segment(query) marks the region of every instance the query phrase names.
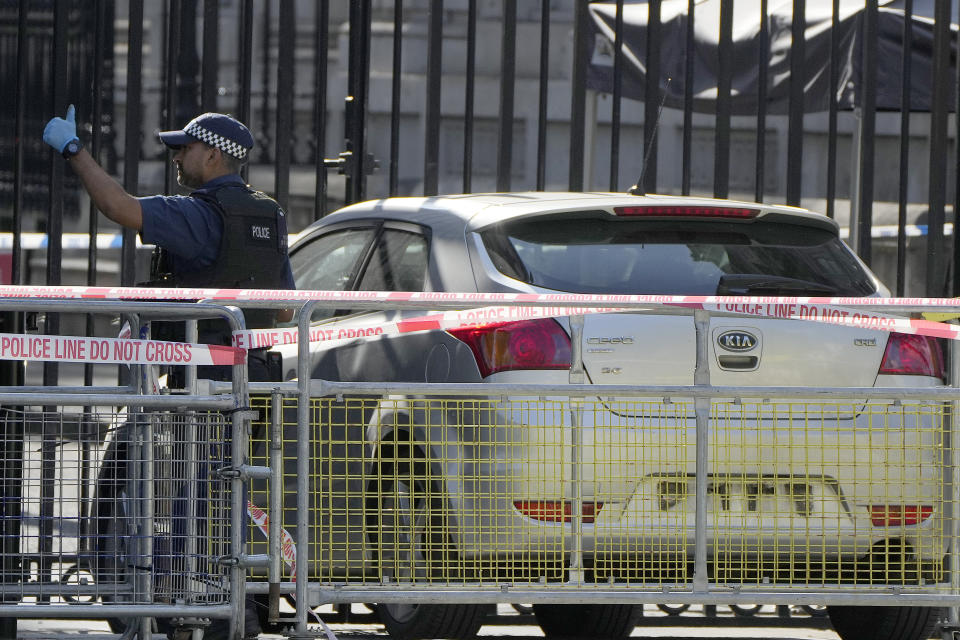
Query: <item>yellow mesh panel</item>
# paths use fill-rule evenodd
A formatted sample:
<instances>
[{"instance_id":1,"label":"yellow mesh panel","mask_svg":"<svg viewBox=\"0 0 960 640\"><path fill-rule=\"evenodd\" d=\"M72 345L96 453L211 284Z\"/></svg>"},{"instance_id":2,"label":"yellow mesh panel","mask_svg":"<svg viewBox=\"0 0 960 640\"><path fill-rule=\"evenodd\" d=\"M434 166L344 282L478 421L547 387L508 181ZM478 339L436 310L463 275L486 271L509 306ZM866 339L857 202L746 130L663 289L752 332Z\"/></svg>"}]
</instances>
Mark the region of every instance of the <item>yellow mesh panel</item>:
<instances>
[{"instance_id":1,"label":"yellow mesh panel","mask_svg":"<svg viewBox=\"0 0 960 640\"><path fill-rule=\"evenodd\" d=\"M342 584L478 585L643 585L657 589L689 586L693 577L696 492L696 422L692 401L674 401L524 398L393 400L374 398L312 399L308 477L311 525L309 570L312 581ZM712 584L733 586L908 587L943 582L948 527L941 493L946 451L942 434L949 407L932 403L714 402L711 409L706 487L708 578ZM284 529L296 536L296 399L284 399ZM253 404L262 412L251 445L252 464L265 464L270 398L258 398ZM266 483L255 483L250 497L263 509L269 504ZM251 553L265 553L264 535L251 526ZM582 504L578 518L576 479L580 481ZM577 557L577 531L582 532L582 556Z\"/></svg>"}]
</instances>

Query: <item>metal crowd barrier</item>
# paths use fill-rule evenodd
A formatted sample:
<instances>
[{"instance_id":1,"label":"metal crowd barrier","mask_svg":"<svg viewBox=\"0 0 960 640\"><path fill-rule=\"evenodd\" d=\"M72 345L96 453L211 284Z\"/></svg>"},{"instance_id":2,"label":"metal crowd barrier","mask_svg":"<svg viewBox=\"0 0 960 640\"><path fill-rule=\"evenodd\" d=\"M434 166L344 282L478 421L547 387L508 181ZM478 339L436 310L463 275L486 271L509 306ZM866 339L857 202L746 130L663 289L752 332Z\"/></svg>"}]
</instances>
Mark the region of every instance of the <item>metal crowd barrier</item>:
<instances>
[{"instance_id":1,"label":"metal crowd barrier","mask_svg":"<svg viewBox=\"0 0 960 640\"><path fill-rule=\"evenodd\" d=\"M327 603L587 603L745 605L868 605L949 607L953 624L960 599L960 464L956 412L959 361L952 346L950 386L926 388L733 387L710 384L709 311L624 303L651 312L694 315L697 360L693 386L587 385L580 350L584 316L570 315L572 362L566 384L399 383L311 380L310 344L300 341L297 382L248 383L245 365L234 365L232 383L199 384L188 374L186 389L160 395L147 394L139 374L131 387L84 389L6 388L0 398L3 432L4 532L15 526L23 557L4 554L0 616L112 618L146 636L154 619L195 625L199 619L229 619L236 635L248 592L266 603L274 620L283 595L296 607L293 635L308 634L311 609ZM29 301L0 303L0 310L131 314L136 327L145 319L221 317L242 330L239 310L208 304ZM455 302L352 302L351 308L457 308ZM300 311L299 330L305 336L314 308L344 305L341 301L306 303ZM70 420L65 407L84 407L80 420Z\"/></svg>"},{"instance_id":2,"label":"metal crowd barrier","mask_svg":"<svg viewBox=\"0 0 960 640\"><path fill-rule=\"evenodd\" d=\"M248 590L263 595L291 594L297 607L294 634L306 633L311 608L322 603L600 603L740 605L866 605L950 607L953 623L960 600L960 508L956 410L957 350L951 346L951 385L929 388L728 387L712 385L707 355L709 311L692 309L697 338L696 383L690 386L585 385L580 352L583 316L571 316L573 361L568 384L433 384L310 380L309 345L300 342L298 382L252 384L253 406L260 412L250 450L252 463L283 468L282 494L254 483L250 499L269 515L270 529L250 532L250 552L269 553L274 565L251 575ZM305 335L313 309L331 303L310 302L301 309L299 330ZM280 559L294 545L296 576ZM666 458L672 463L653 477L643 470ZM886 522L886 530L871 529L871 520ZM431 308L454 308L457 304L431 303ZM685 310L665 307L658 312L677 314Z\"/></svg>"},{"instance_id":3,"label":"metal crowd barrier","mask_svg":"<svg viewBox=\"0 0 960 640\"><path fill-rule=\"evenodd\" d=\"M158 395L149 382L150 364L130 365L130 385L112 387L4 387L0 396L0 463L3 487L1 520L5 542L2 554L0 618L62 618L107 619L115 632L149 637L156 625L162 632L180 625L202 627L211 620L227 619L235 630L243 611L245 561L243 533L246 436L250 423L245 365L233 366L233 381L225 393L200 395L183 391ZM123 315L132 326L134 336L152 320L224 319L234 330L243 329L243 318L238 309L208 304L27 300L2 300L0 310Z\"/></svg>"}]
</instances>

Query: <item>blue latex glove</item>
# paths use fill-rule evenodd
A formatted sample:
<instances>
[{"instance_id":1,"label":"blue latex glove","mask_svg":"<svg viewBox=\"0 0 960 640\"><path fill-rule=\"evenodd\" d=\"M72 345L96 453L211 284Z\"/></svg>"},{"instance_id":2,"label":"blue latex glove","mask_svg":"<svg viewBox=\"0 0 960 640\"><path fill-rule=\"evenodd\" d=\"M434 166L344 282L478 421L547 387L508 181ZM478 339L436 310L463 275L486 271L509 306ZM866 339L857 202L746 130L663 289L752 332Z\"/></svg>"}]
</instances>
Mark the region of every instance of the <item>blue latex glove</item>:
<instances>
[{"instance_id":1,"label":"blue latex glove","mask_svg":"<svg viewBox=\"0 0 960 640\"><path fill-rule=\"evenodd\" d=\"M75 111L75 107L71 104L68 108L65 119L57 117L52 118L46 125L43 134L43 140L49 145L59 152L62 153L67 144L73 140L79 140L76 132Z\"/></svg>"}]
</instances>

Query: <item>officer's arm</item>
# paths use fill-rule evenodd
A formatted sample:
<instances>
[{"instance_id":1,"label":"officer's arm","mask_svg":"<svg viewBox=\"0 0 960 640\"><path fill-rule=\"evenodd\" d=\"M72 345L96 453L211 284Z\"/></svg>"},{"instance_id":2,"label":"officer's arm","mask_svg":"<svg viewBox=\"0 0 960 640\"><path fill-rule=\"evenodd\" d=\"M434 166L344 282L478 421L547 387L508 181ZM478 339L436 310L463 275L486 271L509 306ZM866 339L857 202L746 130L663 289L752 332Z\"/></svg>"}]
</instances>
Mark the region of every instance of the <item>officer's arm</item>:
<instances>
[{"instance_id":1,"label":"officer's arm","mask_svg":"<svg viewBox=\"0 0 960 640\"><path fill-rule=\"evenodd\" d=\"M82 150L69 159L71 166L80 179L96 207L102 211L108 218L124 227L139 231L142 227L142 212L140 203L137 199L127 193L110 175L106 173L86 150Z\"/></svg>"}]
</instances>

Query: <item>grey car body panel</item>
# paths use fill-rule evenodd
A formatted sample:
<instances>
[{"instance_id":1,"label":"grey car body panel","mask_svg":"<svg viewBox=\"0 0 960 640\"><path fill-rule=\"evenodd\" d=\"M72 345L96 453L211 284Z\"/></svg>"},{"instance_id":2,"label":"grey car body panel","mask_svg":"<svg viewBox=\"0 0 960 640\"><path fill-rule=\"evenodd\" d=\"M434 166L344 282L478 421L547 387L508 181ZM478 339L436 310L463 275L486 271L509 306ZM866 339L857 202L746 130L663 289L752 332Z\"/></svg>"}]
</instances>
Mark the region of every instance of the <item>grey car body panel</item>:
<instances>
[{"instance_id":1,"label":"grey car body panel","mask_svg":"<svg viewBox=\"0 0 960 640\"><path fill-rule=\"evenodd\" d=\"M293 251L318 233L353 220L386 220L417 224L430 229L431 241L426 289L435 291L532 292L553 293L507 277L493 267L478 232L507 219L566 211L608 209L616 206L690 203L716 205L716 200L659 196L638 197L621 194L567 194L524 193L518 194L482 194L425 198L397 198L356 204L329 215L303 232ZM869 386L874 384L888 334L797 322L787 323L759 318L713 317L710 327L711 380L716 384L745 385L800 384ZM625 315L589 316L585 324L584 363L590 380L596 383L633 384L692 384L694 364L693 322L690 317ZM364 545L346 542L347 534L365 530L360 514L363 476L372 469L347 469L345 463L373 465L373 450L382 439L391 439L393 426L402 424L423 436L422 428L402 414L410 405L398 404L395 416L379 415L378 425L371 424L373 410L333 400L326 415L326 436L317 457L325 461L328 486L310 488L320 494L320 510L329 517L313 534L330 549L349 549L350 557L329 558L329 567L361 566ZM313 377L334 380L374 380L392 382L477 382L481 379L469 347L444 331L432 331L356 342L314 355ZM717 342L718 333L729 330L746 331L757 337L757 367L738 370L725 369L719 359L726 354ZM764 217L815 226L837 233L837 224L826 217L789 207L741 203L726 204L760 209ZM475 446L466 435L477 429L449 427L442 433L429 433L431 441L446 443L441 458L449 460L457 448ZM460 497L480 489L457 485L457 469L446 469L447 491L456 510L468 517L479 505L462 503ZM497 382L533 381L532 377L556 378L560 371L542 377L540 372L508 372L494 375ZM799 363L795 356L797 342L812 344ZM382 320L389 316L374 311L363 315ZM874 278L879 296L887 290ZM607 342L590 343L593 337ZM834 365L840 352L841 366ZM504 505L501 519L510 509ZM564 535L559 527L552 535Z\"/></svg>"}]
</instances>

